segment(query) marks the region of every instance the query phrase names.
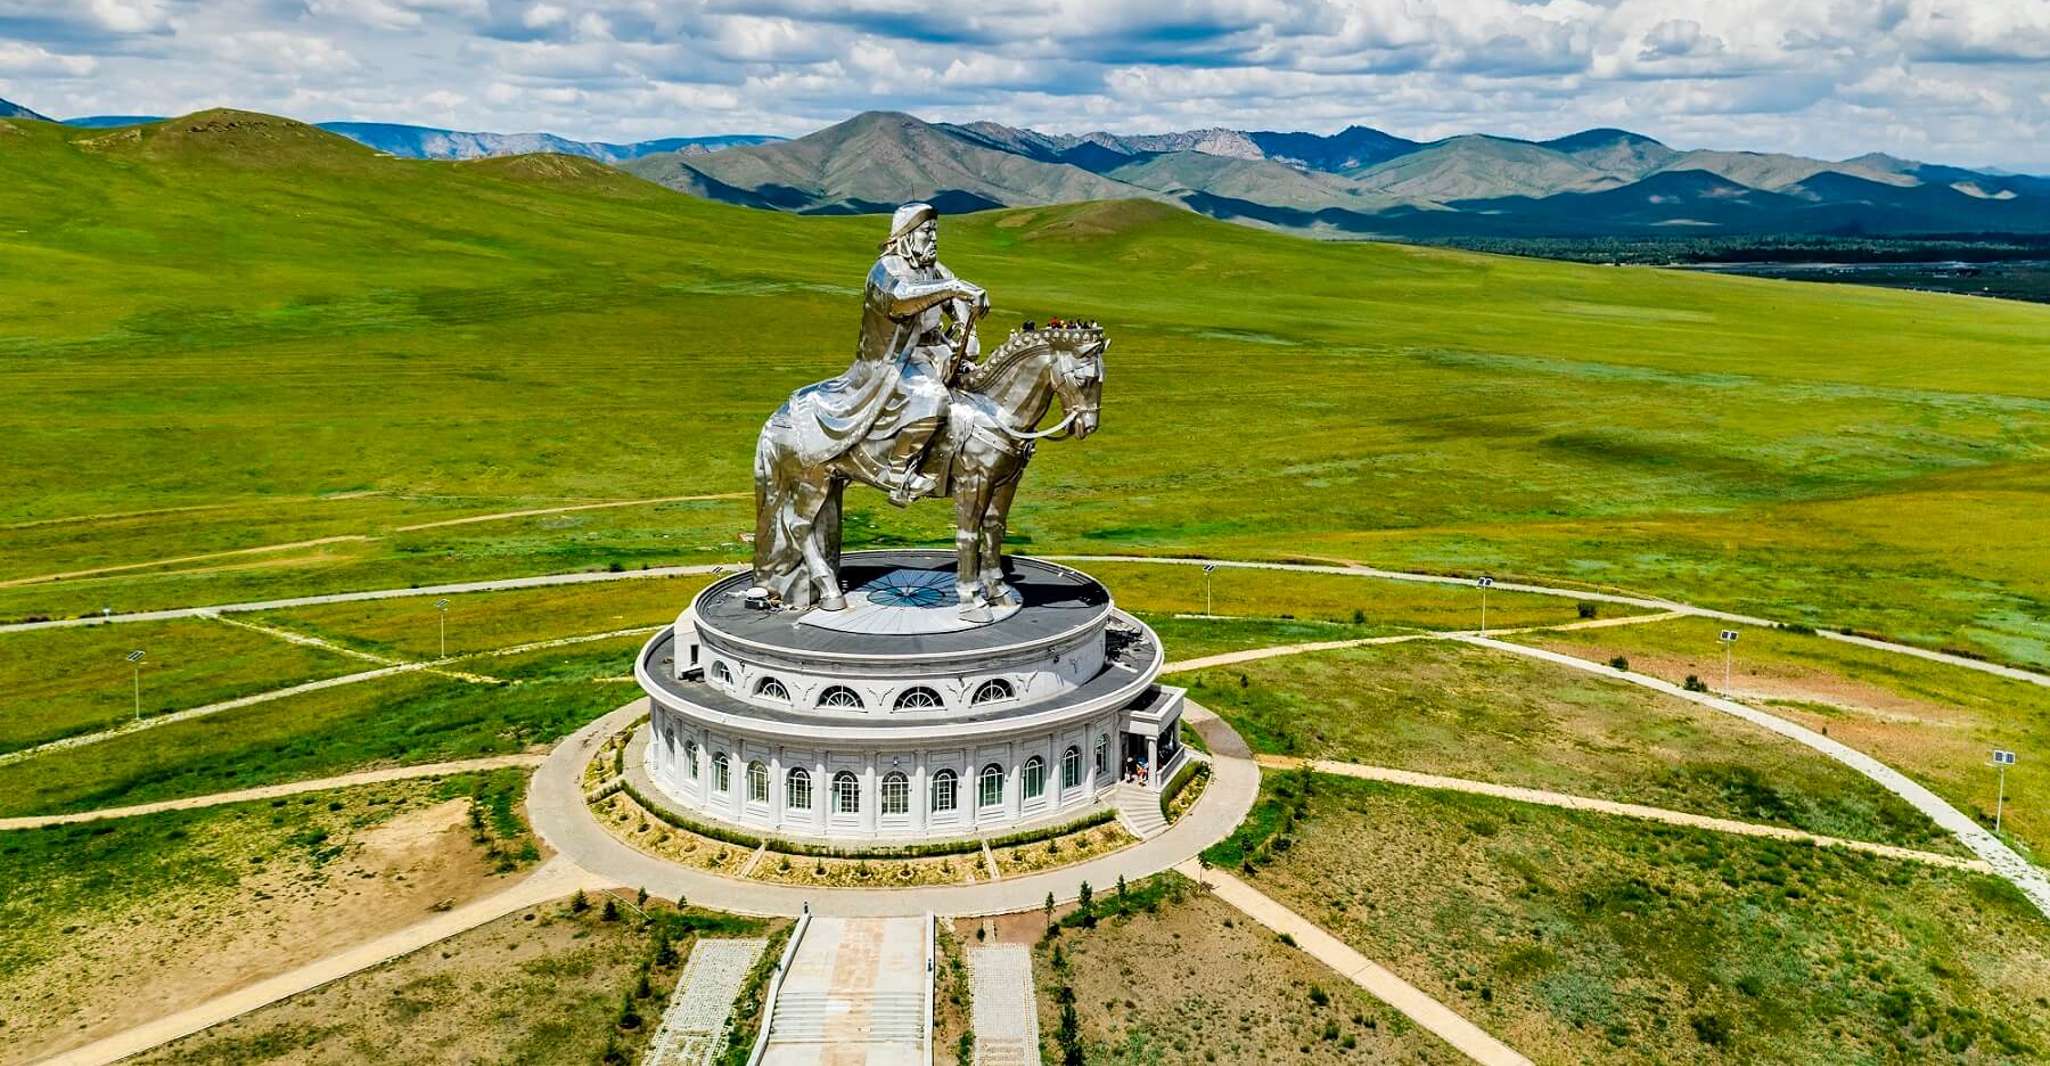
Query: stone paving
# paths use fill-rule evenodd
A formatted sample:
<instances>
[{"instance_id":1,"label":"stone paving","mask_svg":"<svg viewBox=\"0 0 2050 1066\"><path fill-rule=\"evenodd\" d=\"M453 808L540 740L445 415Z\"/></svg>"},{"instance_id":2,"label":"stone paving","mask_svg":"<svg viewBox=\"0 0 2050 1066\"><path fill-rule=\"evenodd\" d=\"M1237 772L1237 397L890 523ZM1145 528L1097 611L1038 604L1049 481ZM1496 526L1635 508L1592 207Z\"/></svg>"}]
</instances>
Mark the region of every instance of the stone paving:
<instances>
[{"instance_id":1,"label":"stone paving","mask_svg":"<svg viewBox=\"0 0 2050 1066\"><path fill-rule=\"evenodd\" d=\"M696 943L644 1060L644 1066L700 1066L709 1062L723 1044L734 1001L748 973L767 944L765 939L701 939Z\"/></svg>"},{"instance_id":2,"label":"stone paving","mask_svg":"<svg viewBox=\"0 0 2050 1066\"><path fill-rule=\"evenodd\" d=\"M928 1023L926 1011L931 978L926 962L927 917L911 918L813 918L797 946L775 1002L761 1064L765 1066L922 1066Z\"/></svg>"},{"instance_id":3,"label":"stone paving","mask_svg":"<svg viewBox=\"0 0 2050 1066\"><path fill-rule=\"evenodd\" d=\"M967 953L972 999L972 1023L975 1035L973 1060L979 1066L1024 1066L1040 1062L1038 1023L1030 951L1020 944L1000 944L970 949Z\"/></svg>"}]
</instances>

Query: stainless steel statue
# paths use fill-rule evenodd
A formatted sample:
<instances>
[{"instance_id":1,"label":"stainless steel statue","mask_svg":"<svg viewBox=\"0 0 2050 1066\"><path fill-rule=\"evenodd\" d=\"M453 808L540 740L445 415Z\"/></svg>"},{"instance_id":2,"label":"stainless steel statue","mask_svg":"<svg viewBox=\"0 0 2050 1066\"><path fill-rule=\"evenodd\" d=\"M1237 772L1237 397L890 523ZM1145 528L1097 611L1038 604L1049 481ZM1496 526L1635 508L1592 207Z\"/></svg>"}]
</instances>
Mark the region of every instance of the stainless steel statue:
<instances>
[{"instance_id":1,"label":"stainless steel statue","mask_svg":"<svg viewBox=\"0 0 2050 1066\"><path fill-rule=\"evenodd\" d=\"M987 621L993 605L1016 601L1002 579L1001 554L1008 509L1037 440L1067 434L1084 438L1096 429L1106 341L1098 329L1073 327L1015 332L987 358L981 358L974 325L990 308L985 290L957 278L938 261L938 215L931 206L917 202L899 208L867 281L860 334L853 365L841 376L798 389L769 419L759 436L755 464L757 518L754 582L782 606L836 610L846 606L838 579L842 491L850 480L880 488L900 507L926 496L952 496L956 507L957 589L963 619ZM1058 397L1064 417L1051 431L1034 431Z\"/></svg>"}]
</instances>

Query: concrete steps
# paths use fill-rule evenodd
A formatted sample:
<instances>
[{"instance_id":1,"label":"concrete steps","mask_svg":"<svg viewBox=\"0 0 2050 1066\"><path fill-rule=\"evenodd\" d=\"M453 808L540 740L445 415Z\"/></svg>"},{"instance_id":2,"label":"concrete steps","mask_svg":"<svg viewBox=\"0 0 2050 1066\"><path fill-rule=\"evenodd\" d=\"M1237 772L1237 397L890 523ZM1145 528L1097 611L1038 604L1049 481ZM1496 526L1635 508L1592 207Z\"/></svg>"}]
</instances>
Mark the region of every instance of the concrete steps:
<instances>
[{"instance_id":1,"label":"concrete steps","mask_svg":"<svg viewBox=\"0 0 2050 1066\"><path fill-rule=\"evenodd\" d=\"M927 1010L931 977L926 952L929 918L871 919L812 917L795 949L767 1023L761 1066L921 1066L929 1022Z\"/></svg>"},{"instance_id":2,"label":"concrete steps","mask_svg":"<svg viewBox=\"0 0 2050 1066\"><path fill-rule=\"evenodd\" d=\"M786 991L779 996L769 1038L776 1043L871 1042L922 1042L925 1034L924 994L912 992L882 993L794 993Z\"/></svg>"},{"instance_id":3,"label":"concrete steps","mask_svg":"<svg viewBox=\"0 0 2050 1066\"><path fill-rule=\"evenodd\" d=\"M1166 829L1169 824L1160 809L1159 794L1144 786L1131 782L1120 782L1116 789L1115 804L1119 820L1124 827L1135 836L1143 840L1151 837Z\"/></svg>"}]
</instances>

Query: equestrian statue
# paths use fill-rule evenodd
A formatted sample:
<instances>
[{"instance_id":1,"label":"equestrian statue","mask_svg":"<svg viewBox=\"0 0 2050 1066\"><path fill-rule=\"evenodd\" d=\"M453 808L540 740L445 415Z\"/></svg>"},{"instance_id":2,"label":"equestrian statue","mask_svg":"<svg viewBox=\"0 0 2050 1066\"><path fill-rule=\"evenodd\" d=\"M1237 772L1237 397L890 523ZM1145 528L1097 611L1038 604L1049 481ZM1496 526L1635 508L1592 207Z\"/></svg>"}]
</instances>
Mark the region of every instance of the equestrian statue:
<instances>
[{"instance_id":1,"label":"equestrian statue","mask_svg":"<svg viewBox=\"0 0 2050 1066\"><path fill-rule=\"evenodd\" d=\"M974 327L991 307L986 290L955 277L938 259L938 213L926 203L898 207L880 255L867 277L861 326L853 363L845 374L798 389L769 419L759 435L754 467L757 515L753 570L755 585L771 604L788 608L838 610L846 607L838 575L843 490L850 481L874 486L901 508L925 497L952 497L955 507L959 613L968 622L990 622L994 608L1019 602L1002 577L1002 546L1012 497L1039 440L1069 435L1081 440L1096 429L1107 339L1092 325L1021 329L984 358ZM1064 415L1055 427L1037 430L1057 398Z\"/></svg>"}]
</instances>

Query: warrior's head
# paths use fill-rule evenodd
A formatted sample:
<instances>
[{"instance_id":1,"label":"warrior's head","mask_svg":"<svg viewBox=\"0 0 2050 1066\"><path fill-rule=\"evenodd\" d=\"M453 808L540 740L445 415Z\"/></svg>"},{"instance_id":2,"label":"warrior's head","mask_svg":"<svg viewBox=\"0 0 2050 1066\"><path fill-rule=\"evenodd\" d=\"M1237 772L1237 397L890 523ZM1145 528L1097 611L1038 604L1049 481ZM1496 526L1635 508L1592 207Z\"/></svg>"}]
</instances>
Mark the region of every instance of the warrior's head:
<instances>
[{"instance_id":1,"label":"warrior's head","mask_svg":"<svg viewBox=\"0 0 2050 1066\"><path fill-rule=\"evenodd\" d=\"M890 236L881 246L882 252L899 256L916 268L927 268L936 261L938 238L938 213L929 203L913 202L899 207L893 214Z\"/></svg>"}]
</instances>

